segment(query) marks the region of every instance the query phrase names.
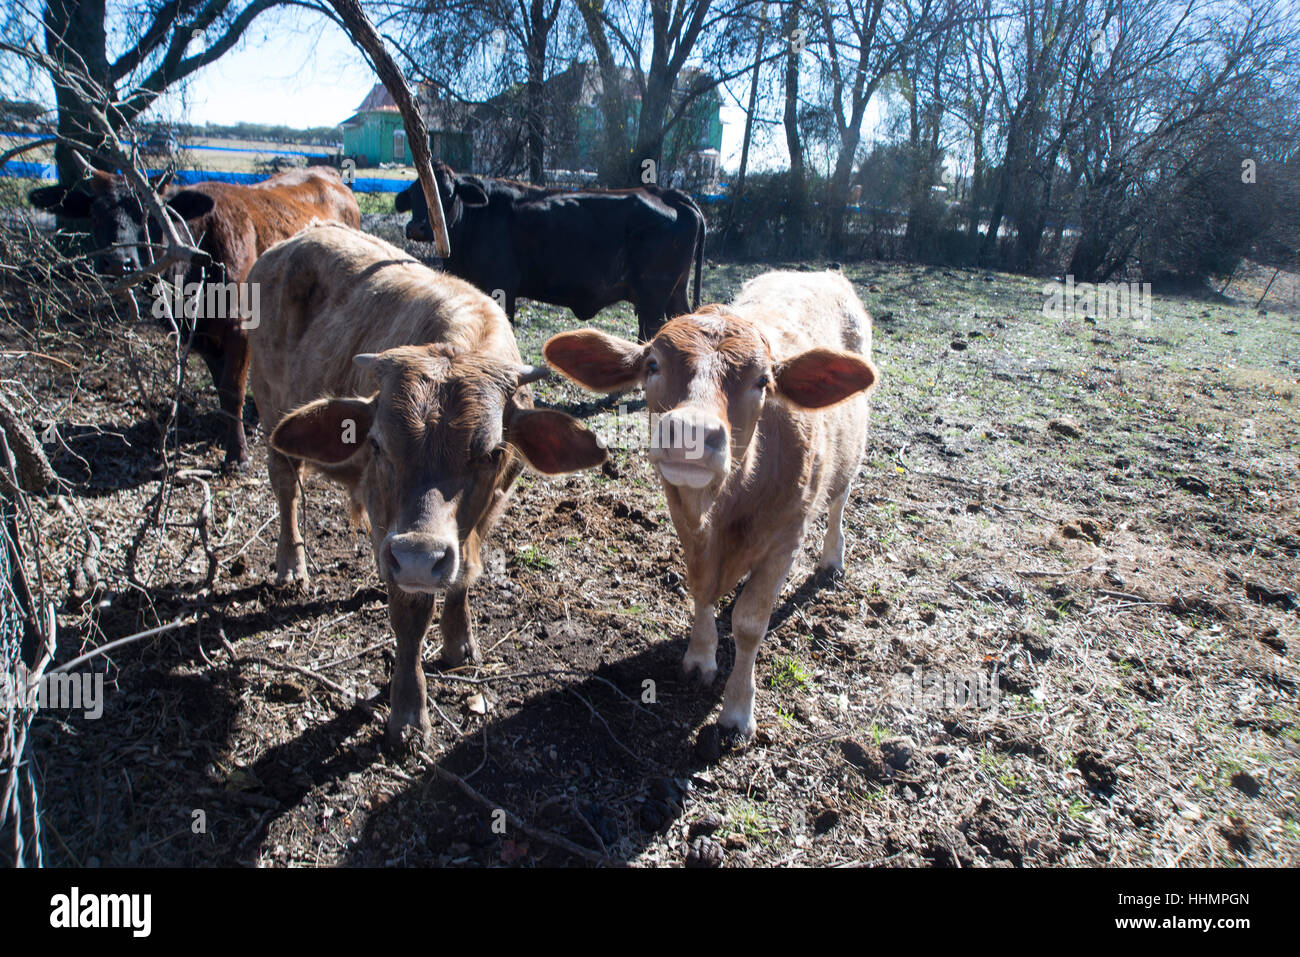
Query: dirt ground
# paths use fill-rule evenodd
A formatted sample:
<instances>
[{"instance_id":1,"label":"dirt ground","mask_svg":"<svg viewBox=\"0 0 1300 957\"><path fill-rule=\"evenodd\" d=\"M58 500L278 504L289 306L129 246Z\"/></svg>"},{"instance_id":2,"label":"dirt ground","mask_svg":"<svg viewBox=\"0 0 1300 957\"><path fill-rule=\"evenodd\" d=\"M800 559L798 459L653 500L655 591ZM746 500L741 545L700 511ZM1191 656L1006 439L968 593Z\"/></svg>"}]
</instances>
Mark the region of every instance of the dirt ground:
<instances>
[{"instance_id":1,"label":"dirt ground","mask_svg":"<svg viewBox=\"0 0 1300 957\"><path fill-rule=\"evenodd\" d=\"M705 691L677 677L690 626L680 553L658 485L640 452L616 451L606 469L557 479L528 474L494 539L472 607L485 664L448 673L438 670L436 636L425 649L435 735L424 755L397 760L381 749L393 644L367 538L348 527L341 494L317 477L307 481L305 529L314 581L310 593L279 593L269 585L277 515L265 474L263 429L253 430L254 469L223 477L214 396L196 360L171 466L208 472L217 573L212 589L194 521L204 497L199 483L174 484L167 499L168 528L141 539L142 588L111 578L83 602L68 596L82 516L101 539L100 568L118 569L160 486L151 410L107 339L125 332L87 322L21 336L6 328L3 350L36 350L72 364L73 372L28 354L0 356L0 378L35 399L64 494L37 507L46 538L63 549L45 577L61 604L62 660L82 647L87 611L107 639L180 618L195 622L112 653L102 719L43 711L33 733L42 775L47 864L202 866L206 865L723 866L1296 865L1300 859L1300 718L1297 714L1300 327L1295 311L1255 312L1250 287L1228 299L1156 296L1150 318L1044 317L1043 280L974 271L869 263L844 267L875 319L875 359L881 371L867 459L847 509L847 577L836 589L809 581L824 521L805 544L759 656L758 738L744 749L721 743L712 727L732 655L724 606L719 679ZM608 430L618 410L553 380L536 387L536 398ZM548 335L576 324L568 312L527 303L516 327L524 355L535 362ZM707 265L704 300L725 301L761 266ZM169 348L148 320L127 329L141 352ZM636 327L626 306L604 312L595 325L630 336Z\"/></svg>"}]
</instances>

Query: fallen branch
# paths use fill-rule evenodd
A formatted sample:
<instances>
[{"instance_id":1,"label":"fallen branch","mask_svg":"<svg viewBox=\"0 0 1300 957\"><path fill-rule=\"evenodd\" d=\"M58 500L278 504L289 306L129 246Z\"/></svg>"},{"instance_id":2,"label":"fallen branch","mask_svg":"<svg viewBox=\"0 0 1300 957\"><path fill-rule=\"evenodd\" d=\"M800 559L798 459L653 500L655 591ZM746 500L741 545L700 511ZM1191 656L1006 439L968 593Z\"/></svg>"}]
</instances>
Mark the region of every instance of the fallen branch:
<instances>
[{"instance_id":1,"label":"fallen branch","mask_svg":"<svg viewBox=\"0 0 1300 957\"><path fill-rule=\"evenodd\" d=\"M499 811L504 814L509 824L527 835L589 862L601 866L625 866L621 862L577 844L557 834L529 825L508 809L482 795L458 775L438 765L428 753L422 750L419 755L439 779L456 787L470 799L493 812Z\"/></svg>"}]
</instances>

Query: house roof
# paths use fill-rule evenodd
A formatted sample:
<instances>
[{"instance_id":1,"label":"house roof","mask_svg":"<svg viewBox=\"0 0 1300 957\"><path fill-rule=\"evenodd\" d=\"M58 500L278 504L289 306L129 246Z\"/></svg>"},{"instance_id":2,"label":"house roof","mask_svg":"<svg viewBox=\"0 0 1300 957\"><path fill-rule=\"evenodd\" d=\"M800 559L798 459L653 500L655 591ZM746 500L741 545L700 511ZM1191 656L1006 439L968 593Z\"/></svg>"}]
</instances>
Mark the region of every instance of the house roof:
<instances>
[{"instance_id":1,"label":"house roof","mask_svg":"<svg viewBox=\"0 0 1300 957\"><path fill-rule=\"evenodd\" d=\"M357 108L357 113L372 111L398 112L398 108L387 88L381 83L376 83Z\"/></svg>"}]
</instances>

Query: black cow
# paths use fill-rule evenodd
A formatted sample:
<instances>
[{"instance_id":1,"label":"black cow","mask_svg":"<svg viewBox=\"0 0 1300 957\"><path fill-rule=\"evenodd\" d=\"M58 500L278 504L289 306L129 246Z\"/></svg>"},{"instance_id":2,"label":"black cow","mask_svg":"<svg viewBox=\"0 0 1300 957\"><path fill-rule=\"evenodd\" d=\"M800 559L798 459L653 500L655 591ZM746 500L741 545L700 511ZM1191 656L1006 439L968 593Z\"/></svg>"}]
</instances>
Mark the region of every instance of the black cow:
<instances>
[{"instance_id":1,"label":"black cow","mask_svg":"<svg viewBox=\"0 0 1300 957\"><path fill-rule=\"evenodd\" d=\"M607 305L624 300L631 302L637 315L640 339L649 341L667 319L699 307L706 222L697 204L685 193L652 185L622 190L585 189L578 191L538 187L507 180L458 175L445 163L435 163L434 171L449 230L452 254L443 267L499 299L513 324L517 296L570 308L580 321L588 321ZM418 181L396 196L396 210L413 212L405 231L409 240L432 242L426 202ZM695 270L694 308L687 302L692 258Z\"/></svg>"}]
</instances>

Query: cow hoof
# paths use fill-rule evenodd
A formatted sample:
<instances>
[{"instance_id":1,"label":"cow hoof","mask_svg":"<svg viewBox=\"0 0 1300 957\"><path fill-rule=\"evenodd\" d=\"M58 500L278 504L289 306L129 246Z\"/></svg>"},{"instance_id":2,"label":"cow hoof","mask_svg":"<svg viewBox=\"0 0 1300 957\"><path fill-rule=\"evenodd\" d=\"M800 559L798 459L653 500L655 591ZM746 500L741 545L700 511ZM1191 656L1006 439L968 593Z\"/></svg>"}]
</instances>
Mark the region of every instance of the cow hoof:
<instances>
[{"instance_id":1,"label":"cow hoof","mask_svg":"<svg viewBox=\"0 0 1300 957\"><path fill-rule=\"evenodd\" d=\"M440 659L443 668L454 668L469 664L476 665L481 664L482 658L476 644L471 642L454 646L444 645Z\"/></svg>"},{"instance_id":2,"label":"cow hoof","mask_svg":"<svg viewBox=\"0 0 1300 957\"><path fill-rule=\"evenodd\" d=\"M752 739L758 729L752 712L730 712L725 709L718 719L719 728L725 739L733 743L744 743Z\"/></svg>"},{"instance_id":3,"label":"cow hoof","mask_svg":"<svg viewBox=\"0 0 1300 957\"><path fill-rule=\"evenodd\" d=\"M223 474L232 475L237 475L245 473L249 470L252 463L251 457L246 451L242 456L232 455L228 455L222 466L222 470Z\"/></svg>"},{"instance_id":4,"label":"cow hoof","mask_svg":"<svg viewBox=\"0 0 1300 957\"><path fill-rule=\"evenodd\" d=\"M688 651L682 660L681 669L685 678L692 679L700 685L706 687L711 686L718 672L716 661L700 658L693 658Z\"/></svg>"},{"instance_id":5,"label":"cow hoof","mask_svg":"<svg viewBox=\"0 0 1300 957\"><path fill-rule=\"evenodd\" d=\"M310 585L310 578L304 562L278 570L275 579L275 586L280 589L294 589L306 592Z\"/></svg>"},{"instance_id":6,"label":"cow hoof","mask_svg":"<svg viewBox=\"0 0 1300 957\"><path fill-rule=\"evenodd\" d=\"M427 715L421 715L415 722L405 721L394 722L390 717L386 732L385 741L388 752L400 757L413 756L428 744L431 728Z\"/></svg>"}]
</instances>

